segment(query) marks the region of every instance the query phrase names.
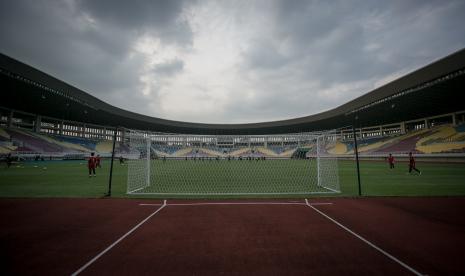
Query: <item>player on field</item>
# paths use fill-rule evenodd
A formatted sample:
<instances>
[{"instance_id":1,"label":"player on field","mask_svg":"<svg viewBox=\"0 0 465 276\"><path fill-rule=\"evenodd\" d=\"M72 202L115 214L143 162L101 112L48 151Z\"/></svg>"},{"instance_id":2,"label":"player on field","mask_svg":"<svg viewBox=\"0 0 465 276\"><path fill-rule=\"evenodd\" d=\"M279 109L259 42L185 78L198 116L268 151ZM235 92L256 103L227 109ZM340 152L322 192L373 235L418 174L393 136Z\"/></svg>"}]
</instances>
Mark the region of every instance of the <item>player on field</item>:
<instances>
[{"instance_id":1,"label":"player on field","mask_svg":"<svg viewBox=\"0 0 465 276\"><path fill-rule=\"evenodd\" d=\"M99 154L96 156L96 167L101 168L101 158Z\"/></svg>"},{"instance_id":2,"label":"player on field","mask_svg":"<svg viewBox=\"0 0 465 276\"><path fill-rule=\"evenodd\" d=\"M409 152L409 173L411 173L413 169L415 171L420 175L421 175L421 171L416 168L416 165L415 160L413 156L412 152Z\"/></svg>"},{"instance_id":3,"label":"player on field","mask_svg":"<svg viewBox=\"0 0 465 276\"><path fill-rule=\"evenodd\" d=\"M95 170L96 166L96 157L95 157L93 152L92 151L90 158L89 156L88 163L89 177L93 176L92 175L92 173L95 178L96 174Z\"/></svg>"},{"instance_id":4,"label":"player on field","mask_svg":"<svg viewBox=\"0 0 465 276\"><path fill-rule=\"evenodd\" d=\"M395 162L394 158L390 152L388 159L388 161L390 169L394 169L394 162Z\"/></svg>"}]
</instances>

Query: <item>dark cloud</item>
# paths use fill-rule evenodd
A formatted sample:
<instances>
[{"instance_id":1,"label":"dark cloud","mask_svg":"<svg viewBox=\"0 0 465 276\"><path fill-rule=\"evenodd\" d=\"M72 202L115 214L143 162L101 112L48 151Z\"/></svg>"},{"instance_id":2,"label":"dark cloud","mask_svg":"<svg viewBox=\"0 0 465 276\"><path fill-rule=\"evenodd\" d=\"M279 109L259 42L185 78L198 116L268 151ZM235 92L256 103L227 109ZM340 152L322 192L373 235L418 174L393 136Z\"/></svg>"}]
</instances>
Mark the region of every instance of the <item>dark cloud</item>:
<instances>
[{"instance_id":1,"label":"dark cloud","mask_svg":"<svg viewBox=\"0 0 465 276\"><path fill-rule=\"evenodd\" d=\"M385 80L404 74L465 47L465 1L361 1L309 1L305 0L271 1L156 1L144 0L128 1L92 0L38 1L19 0L15 1L0 1L0 51L48 73L119 107L146 114L172 119L207 122L252 122L304 116L332 108L371 90ZM225 60L234 65L232 69L218 67L215 77L201 74L209 66L220 64ZM219 111L206 115L203 105L219 105ZM230 42L238 55L220 52L229 47ZM199 52L214 53L214 57L195 57ZM167 109L166 95L177 105ZM215 41L216 48L202 49L198 47L210 47L208 40ZM189 98L189 107L182 106L183 97ZM174 110L178 113L174 117L166 110ZM199 106L198 114L193 111L192 106ZM226 38L218 44L217 37ZM146 38L142 46L136 44Z\"/></svg>"},{"instance_id":2,"label":"dark cloud","mask_svg":"<svg viewBox=\"0 0 465 276\"><path fill-rule=\"evenodd\" d=\"M465 3L460 1L439 2L435 1L397 1L391 2L377 1L275 1L270 13L273 19L269 21L271 25L253 39L259 41L243 51L243 70L250 72L247 76L253 76L250 81L258 95L259 102L251 101L255 108L248 110L260 110L256 116L276 118L277 108L282 107L279 118L289 118L311 114L335 107L375 88L377 81L397 72L407 73L459 49L465 47L465 30L461 27L465 22ZM324 91L330 91L332 95L327 95Z\"/></svg>"},{"instance_id":3,"label":"dark cloud","mask_svg":"<svg viewBox=\"0 0 465 276\"><path fill-rule=\"evenodd\" d=\"M174 59L166 62L155 65L152 70L155 74L157 77L157 75L162 76L171 76L182 71L184 67L184 63L183 61L178 59Z\"/></svg>"},{"instance_id":4,"label":"dark cloud","mask_svg":"<svg viewBox=\"0 0 465 276\"><path fill-rule=\"evenodd\" d=\"M78 8L85 12L87 12L100 21L107 22L112 25L118 26L118 28L140 30L148 29L152 27L160 28L165 28L176 23L177 15L181 13L183 8L183 1L178 0L162 1L154 1L140 0L124 1L102 0L97 1L89 0L77 0L76 3Z\"/></svg>"},{"instance_id":5,"label":"dark cloud","mask_svg":"<svg viewBox=\"0 0 465 276\"><path fill-rule=\"evenodd\" d=\"M181 45L189 45L192 41L192 34L187 23L178 20L184 4L180 1L151 2L145 7L143 2L123 1L119 2L107 1L47 1L0 1L0 8L0 51L42 70L100 98L118 106L140 112L152 113L146 97L142 96L140 100L130 102L126 100L128 95L135 99L134 92L141 94L142 88L140 76L147 60L142 55L130 51L141 33L157 32L161 43Z\"/></svg>"},{"instance_id":6,"label":"dark cloud","mask_svg":"<svg viewBox=\"0 0 465 276\"><path fill-rule=\"evenodd\" d=\"M165 42L184 44L190 44L192 41L192 33L189 25L179 16L183 11L186 1L181 0L160 1L162 0L150 1L144 0L120 1L104 0L100 1L86 0L77 0L76 3L81 12L87 13L94 19L103 24L118 28L123 31L134 31L138 33L151 33L163 38Z\"/></svg>"}]
</instances>

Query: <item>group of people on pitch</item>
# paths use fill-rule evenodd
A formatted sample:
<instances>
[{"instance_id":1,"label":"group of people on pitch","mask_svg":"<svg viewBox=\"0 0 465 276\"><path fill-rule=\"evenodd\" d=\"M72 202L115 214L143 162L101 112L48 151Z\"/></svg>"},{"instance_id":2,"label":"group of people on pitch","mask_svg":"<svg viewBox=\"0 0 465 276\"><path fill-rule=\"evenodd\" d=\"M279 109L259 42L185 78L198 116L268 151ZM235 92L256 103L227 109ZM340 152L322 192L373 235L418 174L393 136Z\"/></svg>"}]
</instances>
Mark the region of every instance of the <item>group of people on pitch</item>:
<instances>
[{"instance_id":1,"label":"group of people on pitch","mask_svg":"<svg viewBox=\"0 0 465 276\"><path fill-rule=\"evenodd\" d=\"M416 171L419 175L421 175L421 171L420 170L416 168L416 164L415 159L413 156L412 152L409 152L409 173L412 173L412 171ZM389 154L389 157L387 158L389 165L390 169L394 169L394 165L395 161L394 156L393 158L392 154Z\"/></svg>"},{"instance_id":2,"label":"group of people on pitch","mask_svg":"<svg viewBox=\"0 0 465 276\"><path fill-rule=\"evenodd\" d=\"M92 152L90 157L88 159L88 163L89 177L93 177L92 176L96 177L96 168L101 168L101 159L100 155L94 156L96 155Z\"/></svg>"}]
</instances>

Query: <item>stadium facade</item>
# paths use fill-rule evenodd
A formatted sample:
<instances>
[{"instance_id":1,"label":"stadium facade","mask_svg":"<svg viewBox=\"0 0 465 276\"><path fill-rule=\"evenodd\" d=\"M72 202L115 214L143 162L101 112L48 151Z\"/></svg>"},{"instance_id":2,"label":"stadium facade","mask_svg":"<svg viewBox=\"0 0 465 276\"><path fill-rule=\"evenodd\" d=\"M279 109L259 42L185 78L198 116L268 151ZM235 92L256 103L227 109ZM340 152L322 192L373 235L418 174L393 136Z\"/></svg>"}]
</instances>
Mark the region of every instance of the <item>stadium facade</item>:
<instances>
[{"instance_id":1,"label":"stadium facade","mask_svg":"<svg viewBox=\"0 0 465 276\"><path fill-rule=\"evenodd\" d=\"M123 130L118 132L118 140L125 140L125 129L134 129L151 132L196 135L237 135L270 136L282 134L312 132L336 129L342 138L351 138L353 125L361 138L366 137L393 135L445 123L456 125L465 122L465 103L464 99L465 75L465 48L363 95L336 108L317 114L293 119L256 123L234 124L209 124L175 121L152 117L121 109L104 102L83 91L34 68L0 53L0 77L2 93L0 107L0 125L4 127L13 127L30 129L36 132L96 139L110 139L116 126Z\"/></svg>"}]
</instances>

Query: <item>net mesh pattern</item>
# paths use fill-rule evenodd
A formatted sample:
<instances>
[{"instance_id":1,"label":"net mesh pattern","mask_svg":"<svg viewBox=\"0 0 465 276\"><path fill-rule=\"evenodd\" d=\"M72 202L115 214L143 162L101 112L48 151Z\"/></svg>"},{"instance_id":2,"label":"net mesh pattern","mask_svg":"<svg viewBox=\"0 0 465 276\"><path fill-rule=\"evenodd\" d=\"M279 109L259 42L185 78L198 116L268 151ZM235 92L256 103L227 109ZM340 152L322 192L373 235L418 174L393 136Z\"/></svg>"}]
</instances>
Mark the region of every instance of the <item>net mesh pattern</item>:
<instances>
[{"instance_id":1,"label":"net mesh pattern","mask_svg":"<svg viewBox=\"0 0 465 276\"><path fill-rule=\"evenodd\" d=\"M128 194L190 195L296 195L332 193L339 192L338 166L337 159L327 152L335 144L335 134L307 134L298 136L303 142L299 145L287 150L293 155L277 154L266 148L254 149L249 145L226 152L212 146L172 145L166 143L162 145L156 141L167 140L163 135L153 135L132 131L129 135L129 145L133 158L128 161L128 175L127 190Z\"/></svg>"}]
</instances>

